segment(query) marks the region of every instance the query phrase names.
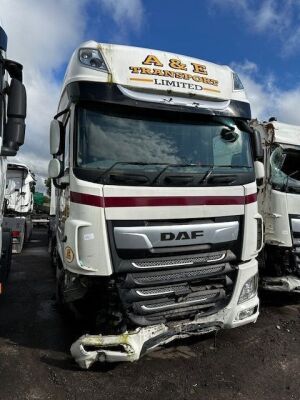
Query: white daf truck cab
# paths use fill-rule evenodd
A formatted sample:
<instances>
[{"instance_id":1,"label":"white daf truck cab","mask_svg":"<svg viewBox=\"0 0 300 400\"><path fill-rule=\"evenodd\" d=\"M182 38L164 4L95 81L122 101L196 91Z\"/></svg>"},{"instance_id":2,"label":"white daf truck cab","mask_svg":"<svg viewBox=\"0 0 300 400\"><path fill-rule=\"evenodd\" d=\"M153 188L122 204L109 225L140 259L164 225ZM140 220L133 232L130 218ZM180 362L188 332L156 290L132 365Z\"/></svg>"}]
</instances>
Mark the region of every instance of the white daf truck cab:
<instances>
[{"instance_id":1,"label":"white daf truck cab","mask_svg":"<svg viewBox=\"0 0 300 400\"><path fill-rule=\"evenodd\" d=\"M1 256L0 263L0 293L2 292L8 276L11 260L12 242L11 231L2 227L3 217L3 209L6 184L7 156L16 156L20 146L24 143L25 133L26 101L26 93L24 85L22 83L22 65L14 61L7 59L6 55L7 45L7 36L4 30L0 26L0 96L1 100L0 109L0 252ZM11 77L9 84L8 82L8 75Z\"/></svg>"},{"instance_id":2,"label":"white daf truck cab","mask_svg":"<svg viewBox=\"0 0 300 400\"><path fill-rule=\"evenodd\" d=\"M265 223L265 245L260 258L261 262L262 287L268 290L292 292L300 292L300 161L300 126L281 123L272 118L267 122L261 123L255 120L250 124L261 133L264 152L265 179L258 196L259 202L259 208Z\"/></svg>"},{"instance_id":3,"label":"white daf truck cab","mask_svg":"<svg viewBox=\"0 0 300 400\"><path fill-rule=\"evenodd\" d=\"M32 233L33 225L32 219L33 209L33 194L36 181L34 175L26 165L9 162L7 169L7 186L5 194L5 201L3 227L8 229L12 232L13 244L12 249L13 253L20 253L23 248L24 242L29 241Z\"/></svg>"},{"instance_id":4,"label":"white daf truck cab","mask_svg":"<svg viewBox=\"0 0 300 400\"><path fill-rule=\"evenodd\" d=\"M53 157L49 165L49 174L56 188L56 221L52 239L52 254L57 267L57 293L61 302L77 312L95 317L98 334L82 336L71 347L72 354L81 367L87 368L96 361L134 361L150 350L172 340L240 326L256 321L259 311L257 292L257 255L262 246L262 218L258 212L256 179L263 176L261 138L246 122L251 118L250 106L239 78L230 68L186 56L148 49L107 44L88 41L75 50L67 68L57 114L51 124L50 147Z\"/></svg>"}]
</instances>

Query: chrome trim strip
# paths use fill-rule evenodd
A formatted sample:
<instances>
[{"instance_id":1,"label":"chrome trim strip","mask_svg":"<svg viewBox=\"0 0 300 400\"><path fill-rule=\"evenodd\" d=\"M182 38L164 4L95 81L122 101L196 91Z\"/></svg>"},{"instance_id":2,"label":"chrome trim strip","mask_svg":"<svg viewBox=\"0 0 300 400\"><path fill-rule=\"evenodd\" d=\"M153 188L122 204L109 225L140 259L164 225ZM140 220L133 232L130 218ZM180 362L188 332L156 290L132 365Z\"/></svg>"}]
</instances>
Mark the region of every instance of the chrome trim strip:
<instances>
[{"instance_id":1,"label":"chrome trim strip","mask_svg":"<svg viewBox=\"0 0 300 400\"><path fill-rule=\"evenodd\" d=\"M223 253L223 255L217 259L209 260L206 261L207 263L218 262L222 260L226 257L226 253L227 252Z\"/></svg>"},{"instance_id":2,"label":"chrome trim strip","mask_svg":"<svg viewBox=\"0 0 300 400\"><path fill-rule=\"evenodd\" d=\"M212 297L207 297L200 299L187 301L187 302L176 303L164 305L165 306L156 306L158 307L152 306L153 307L149 306L142 305L141 308L146 311L153 311L161 309L170 308L171 308L182 305L187 305L202 302L207 300L215 296L210 296Z\"/></svg>"},{"instance_id":3,"label":"chrome trim strip","mask_svg":"<svg viewBox=\"0 0 300 400\"><path fill-rule=\"evenodd\" d=\"M163 291L162 291L158 293L149 293L147 294L143 293L142 294L140 290L136 290L136 292L139 296L143 297L152 296L159 296L172 293L175 291L171 289Z\"/></svg>"},{"instance_id":4,"label":"chrome trim strip","mask_svg":"<svg viewBox=\"0 0 300 400\"><path fill-rule=\"evenodd\" d=\"M132 265L137 268L141 269L148 268L161 268L181 266L188 265L192 265L195 263L191 262L173 263L170 264L152 265L141 266L133 262L132 261Z\"/></svg>"}]
</instances>

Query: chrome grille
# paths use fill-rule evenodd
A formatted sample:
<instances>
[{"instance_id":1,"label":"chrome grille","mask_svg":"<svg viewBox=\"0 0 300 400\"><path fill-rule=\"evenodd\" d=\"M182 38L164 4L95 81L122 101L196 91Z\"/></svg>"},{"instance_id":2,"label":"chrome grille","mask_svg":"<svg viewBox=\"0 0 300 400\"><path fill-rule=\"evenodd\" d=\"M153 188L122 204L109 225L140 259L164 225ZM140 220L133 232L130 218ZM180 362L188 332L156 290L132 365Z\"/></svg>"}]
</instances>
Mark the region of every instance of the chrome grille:
<instances>
[{"instance_id":1,"label":"chrome grille","mask_svg":"<svg viewBox=\"0 0 300 400\"><path fill-rule=\"evenodd\" d=\"M220 272L224 269L224 265L218 265L216 266L204 267L200 269L194 270L190 270L179 272L174 272L166 273L162 275L150 275L138 277L136 278L136 282L141 283L148 283L160 281L165 282L169 280L190 280L194 278L200 277L208 274Z\"/></svg>"},{"instance_id":2,"label":"chrome grille","mask_svg":"<svg viewBox=\"0 0 300 400\"><path fill-rule=\"evenodd\" d=\"M226 257L226 252L222 252L216 254L201 256L191 258L191 257L188 258L174 259L166 261L162 261L158 260L154 261L132 262L132 265L136 268L164 268L178 266L190 265L208 263L217 262L222 260Z\"/></svg>"},{"instance_id":3,"label":"chrome grille","mask_svg":"<svg viewBox=\"0 0 300 400\"><path fill-rule=\"evenodd\" d=\"M202 296L198 296L197 299L190 300L179 302L181 303L167 302L158 303L151 305L142 305L141 308L146 311L153 311L172 308L176 308L179 306L183 307L184 306L189 306L193 304L197 304L206 301L215 297L216 297L216 293L214 293Z\"/></svg>"},{"instance_id":4,"label":"chrome grille","mask_svg":"<svg viewBox=\"0 0 300 400\"><path fill-rule=\"evenodd\" d=\"M138 295L143 296L151 296L162 295L171 293L175 293L177 291L184 290L186 287L186 285L179 285L175 286L165 286L162 288L142 289L140 289L136 291Z\"/></svg>"}]
</instances>

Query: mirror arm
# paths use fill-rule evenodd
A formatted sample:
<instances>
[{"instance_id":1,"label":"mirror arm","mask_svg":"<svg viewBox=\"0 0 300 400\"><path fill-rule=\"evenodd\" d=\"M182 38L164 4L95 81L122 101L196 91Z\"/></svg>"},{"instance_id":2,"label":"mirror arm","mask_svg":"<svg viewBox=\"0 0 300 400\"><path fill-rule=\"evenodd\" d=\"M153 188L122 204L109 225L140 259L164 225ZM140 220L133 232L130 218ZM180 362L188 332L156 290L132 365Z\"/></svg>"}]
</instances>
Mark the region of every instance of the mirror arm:
<instances>
[{"instance_id":1,"label":"mirror arm","mask_svg":"<svg viewBox=\"0 0 300 400\"><path fill-rule=\"evenodd\" d=\"M55 178L52 179L53 183L53 184L55 188L63 190L67 188L68 184L69 183L58 183L58 180Z\"/></svg>"},{"instance_id":2,"label":"mirror arm","mask_svg":"<svg viewBox=\"0 0 300 400\"><path fill-rule=\"evenodd\" d=\"M61 111L54 116L54 119L58 119L60 116L65 114L69 112L70 112L70 108L69 107Z\"/></svg>"}]
</instances>

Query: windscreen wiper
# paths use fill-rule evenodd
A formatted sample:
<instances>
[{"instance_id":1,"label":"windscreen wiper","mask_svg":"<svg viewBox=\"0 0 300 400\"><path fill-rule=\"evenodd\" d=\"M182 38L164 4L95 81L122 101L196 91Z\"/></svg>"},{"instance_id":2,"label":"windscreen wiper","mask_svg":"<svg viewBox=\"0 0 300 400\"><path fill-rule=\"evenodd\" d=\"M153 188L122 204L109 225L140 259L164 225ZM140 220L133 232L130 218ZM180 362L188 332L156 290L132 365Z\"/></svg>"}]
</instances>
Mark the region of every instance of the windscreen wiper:
<instances>
[{"instance_id":1,"label":"windscreen wiper","mask_svg":"<svg viewBox=\"0 0 300 400\"><path fill-rule=\"evenodd\" d=\"M108 168L99 176L94 180L94 183L98 183L102 182L103 184L103 181L116 166L121 165L139 165L143 166L150 165L164 165L164 163L156 163L138 162L119 162L121 161L113 163L109 168Z\"/></svg>"},{"instance_id":2,"label":"windscreen wiper","mask_svg":"<svg viewBox=\"0 0 300 400\"><path fill-rule=\"evenodd\" d=\"M214 169L219 168L251 168L250 166L242 165L212 165L208 170L201 183L207 183L208 180L211 176L214 171Z\"/></svg>"},{"instance_id":3,"label":"windscreen wiper","mask_svg":"<svg viewBox=\"0 0 300 400\"><path fill-rule=\"evenodd\" d=\"M205 165L191 164L175 164L171 163L173 164L167 164L158 174L153 180L151 184L154 185L164 173L168 168L173 167L198 167L202 168L203 167L207 167L211 168L213 166L209 165Z\"/></svg>"}]
</instances>

